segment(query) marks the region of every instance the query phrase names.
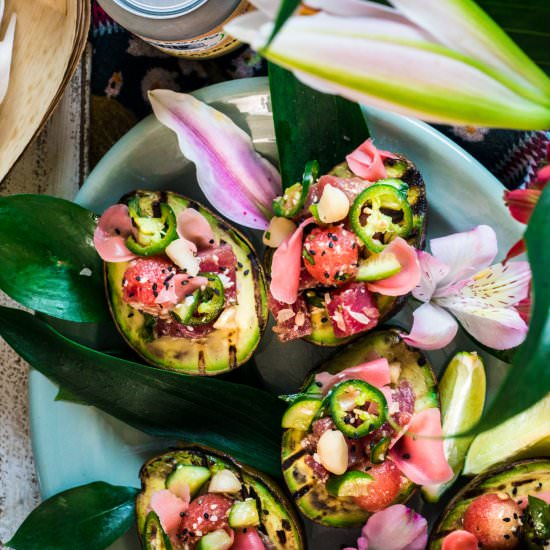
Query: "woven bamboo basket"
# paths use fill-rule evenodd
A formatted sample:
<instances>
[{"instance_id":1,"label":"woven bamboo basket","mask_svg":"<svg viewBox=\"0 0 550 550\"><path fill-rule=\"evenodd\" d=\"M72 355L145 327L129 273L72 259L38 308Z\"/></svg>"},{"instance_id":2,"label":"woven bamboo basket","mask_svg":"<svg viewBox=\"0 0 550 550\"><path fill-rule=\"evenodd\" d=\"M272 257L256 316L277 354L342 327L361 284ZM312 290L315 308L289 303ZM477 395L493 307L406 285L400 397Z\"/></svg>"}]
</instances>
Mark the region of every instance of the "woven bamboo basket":
<instances>
[{"instance_id":1,"label":"woven bamboo basket","mask_svg":"<svg viewBox=\"0 0 550 550\"><path fill-rule=\"evenodd\" d=\"M0 31L0 37L3 36L12 13L16 13L17 21L10 80L7 94L0 108L0 182L2 180L32 140L51 116L76 68L86 44L90 18L90 0L6 0L6 10Z\"/></svg>"}]
</instances>

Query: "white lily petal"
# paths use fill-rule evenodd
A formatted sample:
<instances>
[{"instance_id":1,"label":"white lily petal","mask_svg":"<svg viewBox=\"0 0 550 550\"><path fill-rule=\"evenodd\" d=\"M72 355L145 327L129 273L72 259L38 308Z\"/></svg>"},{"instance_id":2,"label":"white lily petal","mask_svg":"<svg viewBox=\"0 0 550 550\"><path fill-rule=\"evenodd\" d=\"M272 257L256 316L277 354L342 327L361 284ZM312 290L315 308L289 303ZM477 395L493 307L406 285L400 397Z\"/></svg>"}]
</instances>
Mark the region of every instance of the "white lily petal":
<instances>
[{"instance_id":1,"label":"white lily petal","mask_svg":"<svg viewBox=\"0 0 550 550\"><path fill-rule=\"evenodd\" d=\"M471 304L477 303L481 307L507 307L515 305L528 296L531 278L531 273L528 262L511 262L504 265L496 264L478 273L473 277L473 281L463 288L455 295L442 298L437 298L437 302L444 307L452 308L455 303L464 302Z\"/></svg>"},{"instance_id":2,"label":"white lily petal","mask_svg":"<svg viewBox=\"0 0 550 550\"><path fill-rule=\"evenodd\" d=\"M272 19L266 14L260 11L253 11L233 19L224 26L224 30L230 35L242 42L247 43L255 50L260 50L266 43L271 35L274 25Z\"/></svg>"},{"instance_id":3,"label":"white lily petal","mask_svg":"<svg viewBox=\"0 0 550 550\"><path fill-rule=\"evenodd\" d=\"M182 153L196 165L198 183L207 198L214 207L230 220L252 228L265 229L271 216L272 201L281 191L280 176L275 168L255 151L251 138L227 116L190 95L157 89L148 93L154 113L160 122L176 133Z\"/></svg>"},{"instance_id":4,"label":"white lily petal","mask_svg":"<svg viewBox=\"0 0 550 550\"><path fill-rule=\"evenodd\" d=\"M440 42L453 49L480 60L506 73L518 83L522 82L522 86L531 97L548 105L550 101L550 79L473 0L390 0L392 4L411 20L432 33Z\"/></svg>"},{"instance_id":5,"label":"white lily petal","mask_svg":"<svg viewBox=\"0 0 550 550\"><path fill-rule=\"evenodd\" d=\"M550 126L550 109L526 100L485 72L484 67L475 61L432 42L429 34L412 25L404 25L382 18L342 18L321 13L306 17L291 17L268 48L262 52L270 60L307 77L309 85L322 81L324 90L340 94L354 101L380 106L433 121L515 128L541 128ZM245 35L239 35L239 25L235 23L227 27L228 32L240 39L245 39Z\"/></svg>"},{"instance_id":6,"label":"white lily petal","mask_svg":"<svg viewBox=\"0 0 550 550\"><path fill-rule=\"evenodd\" d=\"M11 17L7 30L3 39L0 43L0 102L1 104L7 92L9 82L13 47L16 23L16 14L14 13ZM2 2L1 10L3 16L3 11L4 7ZM0 15L0 24L2 19Z\"/></svg>"},{"instance_id":7,"label":"white lily petal","mask_svg":"<svg viewBox=\"0 0 550 550\"><path fill-rule=\"evenodd\" d=\"M486 225L480 225L472 230L430 240L430 246L433 256L451 268L448 275L440 281L438 288L442 289L446 286L463 280L467 280L481 270L489 266L498 253L498 247L496 235L493 229Z\"/></svg>"},{"instance_id":8,"label":"white lily petal","mask_svg":"<svg viewBox=\"0 0 550 550\"><path fill-rule=\"evenodd\" d=\"M456 335L458 329L458 325L455 319L446 311L440 307L431 303L425 303L415 310L413 314L413 325L409 334L401 334L402 338L409 344L417 348L429 350L441 349L450 343Z\"/></svg>"},{"instance_id":9,"label":"white lily petal","mask_svg":"<svg viewBox=\"0 0 550 550\"><path fill-rule=\"evenodd\" d=\"M250 3L259 11L273 20L275 19L279 11L282 1L283 0L250 0Z\"/></svg>"},{"instance_id":10,"label":"white lily petal","mask_svg":"<svg viewBox=\"0 0 550 550\"><path fill-rule=\"evenodd\" d=\"M304 3L308 6L317 9L319 9L331 14L349 17L351 16L372 17L384 17L393 20L397 22L408 23L407 18L391 7L381 5L377 3L366 0L306 0Z\"/></svg>"},{"instance_id":11,"label":"white lily petal","mask_svg":"<svg viewBox=\"0 0 550 550\"><path fill-rule=\"evenodd\" d=\"M418 250L417 255L419 260L421 272L421 278L420 282L415 289L411 292L415 298L424 302L428 302L433 295L440 281L446 277L450 270L449 266L445 264L430 254L426 252Z\"/></svg>"},{"instance_id":12,"label":"white lily petal","mask_svg":"<svg viewBox=\"0 0 550 550\"><path fill-rule=\"evenodd\" d=\"M451 311L467 331L482 344L491 348L500 350L513 348L521 344L527 335L528 327L514 307L492 307L487 304L479 304L477 300L469 301L457 297L453 298L445 298L445 307ZM437 300L438 304L442 300Z\"/></svg>"},{"instance_id":13,"label":"white lily petal","mask_svg":"<svg viewBox=\"0 0 550 550\"><path fill-rule=\"evenodd\" d=\"M1 23L2 22L5 8L5 0L0 0L0 25Z\"/></svg>"}]
</instances>

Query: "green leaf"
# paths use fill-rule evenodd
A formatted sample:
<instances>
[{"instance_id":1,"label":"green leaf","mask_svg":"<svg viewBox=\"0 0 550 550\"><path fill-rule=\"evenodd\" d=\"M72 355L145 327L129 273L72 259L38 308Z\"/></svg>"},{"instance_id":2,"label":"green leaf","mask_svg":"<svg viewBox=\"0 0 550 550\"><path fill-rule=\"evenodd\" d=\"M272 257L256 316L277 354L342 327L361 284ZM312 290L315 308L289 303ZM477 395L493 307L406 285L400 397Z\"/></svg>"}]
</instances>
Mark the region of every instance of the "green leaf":
<instances>
[{"instance_id":1,"label":"green leaf","mask_svg":"<svg viewBox=\"0 0 550 550\"><path fill-rule=\"evenodd\" d=\"M528 497L528 506L527 513L528 517L527 522L527 532L528 538L543 540L550 538L550 505L545 502L545 501L530 495Z\"/></svg>"},{"instance_id":2,"label":"green leaf","mask_svg":"<svg viewBox=\"0 0 550 550\"><path fill-rule=\"evenodd\" d=\"M284 188L300 181L306 162L316 159L320 164L320 174L326 173L336 165L344 161L346 156L369 137L367 125L359 105L337 96L318 92L303 84L288 71L276 65L269 63L269 76L271 99L281 174Z\"/></svg>"},{"instance_id":3,"label":"green leaf","mask_svg":"<svg viewBox=\"0 0 550 550\"><path fill-rule=\"evenodd\" d=\"M547 395L550 391L550 317L548 313L550 309L550 248L547 237L550 233L550 186L547 186L540 199L531 218L525 235L528 257L532 272L533 308L527 338L514 355L511 368L497 395L476 431L483 431L494 427L515 415L529 408Z\"/></svg>"},{"instance_id":4,"label":"green leaf","mask_svg":"<svg viewBox=\"0 0 550 550\"><path fill-rule=\"evenodd\" d=\"M267 47L275 37L279 31L284 25L286 21L290 18L301 2L301 0L283 0L280 7L277 15L272 33L266 45Z\"/></svg>"},{"instance_id":5,"label":"green leaf","mask_svg":"<svg viewBox=\"0 0 550 550\"><path fill-rule=\"evenodd\" d=\"M7 546L17 550L100 550L106 548L126 532L133 525L135 513L135 500L138 490L130 487L115 486L102 482L95 482L64 491L41 503L25 520Z\"/></svg>"},{"instance_id":6,"label":"green leaf","mask_svg":"<svg viewBox=\"0 0 550 550\"><path fill-rule=\"evenodd\" d=\"M44 195L16 195L0 198L0 254L2 265L0 272L0 288L22 305L57 318L78 322L95 322L109 318L105 300L102 263L93 245L92 238L96 223L93 213L69 201Z\"/></svg>"},{"instance_id":7,"label":"green leaf","mask_svg":"<svg viewBox=\"0 0 550 550\"><path fill-rule=\"evenodd\" d=\"M280 424L285 405L272 395L251 387L209 378L187 376L171 372L110 356L80 345L66 338L42 321L25 312L1 307L0 312L0 334L12 348L36 369L69 392L73 397L95 406L132 426L154 435L186 440L218 448L246 463L274 476L280 476Z\"/></svg>"},{"instance_id":8,"label":"green leaf","mask_svg":"<svg viewBox=\"0 0 550 550\"><path fill-rule=\"evenodd\" d=\"M550 24L550 3L546 0L530 0L526 3L519 0L478 0L478 4L499 24L533 61L543 68L546 72L550 74Z\"/></svg>"}]
</instances>

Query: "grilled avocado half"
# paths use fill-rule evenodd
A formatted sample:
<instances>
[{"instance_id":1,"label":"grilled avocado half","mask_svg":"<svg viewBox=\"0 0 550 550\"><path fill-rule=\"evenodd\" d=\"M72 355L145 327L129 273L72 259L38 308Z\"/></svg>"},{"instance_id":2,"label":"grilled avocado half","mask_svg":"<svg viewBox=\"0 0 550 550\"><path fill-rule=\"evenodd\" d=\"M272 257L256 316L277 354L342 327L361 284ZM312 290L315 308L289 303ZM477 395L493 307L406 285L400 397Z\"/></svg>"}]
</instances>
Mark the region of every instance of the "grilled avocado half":
<instances>
[{"instance_id":1,"label":"grilled avocado half","mask_svg":"<svg viewBox=\"0 0 550 550\"><path fill-rule=\"evenodd\" d=\"M193 200L172 192L137 191L124 197L120 202L127 203L135 196L155 204L168 204L176 216L184 209L194 208L209 222L217 241L229 245L235 254L239 267L236 272L237 304L236 325L231 328L217 329L201 338L189 339L184 337L162 336L158 338L154 331L155 318L133 308L123 300L123 279L130 262L105 263L106 292L113 318L119 331L130 346L149 363L162 368L192 375L216 375L235 369L250 358L258 345L266 325L268 315L265 277L255 252L246 237L208 209Z\"/></svg>"},{"instance_id":2,"label":"grilled avocado half","mask_svg":"<svg viewBox=\"0 0 550 550\"><path fill-rule=\"evenodd\" d=\"M484 494L493 493L505 493L517 501L521 500L526 501L530 495L537 498L537 494L550 492L550 459L546 458L539 459L529 459L508 464L502 467L493 468L486 473L476 477L457 494L448 505L433 528L429 543L428 550L440 550L444 538L453 531L462 529L462 522L466 510L473 500ZM538 548L538 546L528 546L521 541L519 548Z\"/></svg>"},{"instance_id":3,"label":"grilled avocado half","mask_svg":"<svg viewBox=\"0 0 550 550\"><path fill-rule=\"evenodd\" d=\"M193 498L207 492L208 481L215 473L224 470L231 470L241 483L241 492L234 496L243 501L254 499L260 522L255 528L272 543L271 549L283 550L302 550L305 546L305 537L300 519L290 502L283 493L268 477L256 470L241 464L226 454L219 451L196 445L191 445L178 450L171 451L151 459L141 468L140 477L142 486L136 500L137 527L145 548L156 548L147 542L146 535L152 536L146 529L147 518L150 512L150 502L153 493L166 489L171 477L183 467L196 467L197 471L203 472L203 478L195 477L198 481L192 491ZM154 533L155 538L159 533Z\"/></svg>"},{"instance_id":4,"label":"grilled avocado half","mask_svg":"<svg viewBox=\"0 0 550 550\"><path fill-rule=\"evenodd\" d=\"M329 494L324 483L319 482L305 460L308 454L301 444L308 431L296 429L285 429L283 433L282 446L282 468L285 481L301 512L310 519L323 525L334 527L361 527L371 514L359 506L349 497L334 497ZM422 353L406 344L399 335L396 329L375 331L350 344L321 367L319 371L335 374L347 368L378 358L386 358L390 364L400 363L399 381L408 381L415 393L415 414L429 408L439 407L439 398L436 387L436 380L431 367ZM406 501L417 487L410 481L403 486L394 504ZM315 372L306 381L301 391L312 394L319 393L319 388L314 381Z\"/></svg>"}]
</instances>

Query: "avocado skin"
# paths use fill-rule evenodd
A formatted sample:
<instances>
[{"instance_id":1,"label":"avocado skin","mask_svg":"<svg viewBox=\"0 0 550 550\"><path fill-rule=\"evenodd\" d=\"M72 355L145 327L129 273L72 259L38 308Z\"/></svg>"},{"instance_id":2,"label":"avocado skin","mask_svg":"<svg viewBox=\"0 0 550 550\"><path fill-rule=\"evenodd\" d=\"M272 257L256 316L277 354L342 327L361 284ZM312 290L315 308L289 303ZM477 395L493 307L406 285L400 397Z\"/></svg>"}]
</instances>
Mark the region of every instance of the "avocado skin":
<instances>
[{"instance_id":1,"label":"avocado skin","mask_svg":"<svg viewBox=\"0 0 550 550\"><path fill-rule=\"evenodd\" d=\"M305 536L300 518L287 498L279 487L263 473L240 463L227 454L204 446L194 444L186 445L153 458L144 464L139 472L142 488L136 499L136 515L138 532L141 538L144 528L151 495L155 491L165 489L165 479L179 464L209 467L213 472L225 468L232 470L244 485L239 498L255 498L260 517L261 524L257 529L269 537L277 550L303 550L305 546Z\"/></svg>"},{"instance_id":2,"label":"avocado skin","mask_svg":"<svg viewBox=\"0 0 550 550\"><path fill-rule=\"evenodd\" d=\"M416 398L415 409L417 413L429 408L439 407L439 397L437 392L435 375L427 360L421 352L410 347L401 338L395 329L373 331L346 346L307 378L300 392L314 393L317 389L313 379L317 372L326 371L333 374L377 356L387 358L389 363L397 361L401 363L401 371L400 380L408 380L414 390ZM339 498L329 495L324 486L316 481L309 468L304 461L307 454L299 444L307 432L293 429L285 429L283 433L282 446L282 467L285 481L301 512L312 521L326 526L346 528L362 526L371 514L355 504L351 498ZM417 486L410 482L403 487L394 504L405 502L412 495Z\"/></svg>"},{"instance_id":3,"label":"avocado skin","mask_svg":"<svg viewBox=\"0 0 550 550\"><path fill-rule=\"evenodd\" d=\"M462 518L467 508L472 501L479 496L488 493L506 492L515 499L524 497L526 500L529 493L536 497L538 491L550 492L550 458L534 458L510 463L504 466L496 467L476 477L455 495L443 512L433 528L428 545L428 550L441 550L443 538L454 530L462 528ZM518 548L524 548L521 544Z\"/></svg>"},{"instance_id":4,"label":"avocado skin","mask_svg":"<svg viewBox=\"0 0 550 550\"><path fill-rule=\"evenodd\" d=\"M118 330L126 342L147 362L157 367L193 375L214 376L233 370L250 359L260 341L266 326L268 317L267 290L263 269L251 244L245 236L211 211L195 201L184 196L171 192L156 192L137 190L122 197L120 202L125 204L136 195L147 197L153 202L167 202L177 212L186 208L195 208L207 219L217 237L231 245L235 254L243 266L238 272L239 284L238 294L239 308L244 307L242 302L254 302L248 306L254 313L254 319L245 330L238 328L230 330L216 330L203 339L191 340L184 338L155 337L152 328L155 322L153 318L130 307L122 300L122 275L130 262L112 263L104 263L105 288L111 314ZM243 294L248 301L242 300Z\"/></svg>"}]
</instances>

